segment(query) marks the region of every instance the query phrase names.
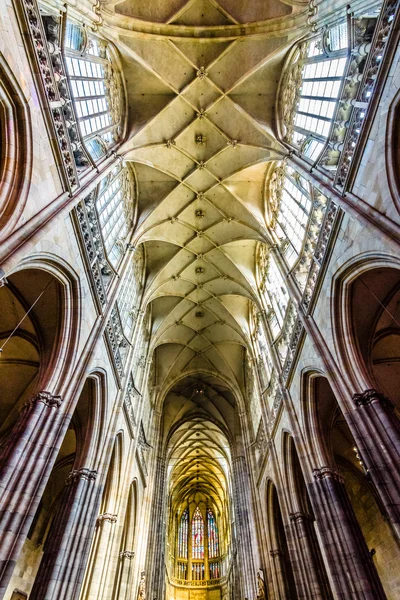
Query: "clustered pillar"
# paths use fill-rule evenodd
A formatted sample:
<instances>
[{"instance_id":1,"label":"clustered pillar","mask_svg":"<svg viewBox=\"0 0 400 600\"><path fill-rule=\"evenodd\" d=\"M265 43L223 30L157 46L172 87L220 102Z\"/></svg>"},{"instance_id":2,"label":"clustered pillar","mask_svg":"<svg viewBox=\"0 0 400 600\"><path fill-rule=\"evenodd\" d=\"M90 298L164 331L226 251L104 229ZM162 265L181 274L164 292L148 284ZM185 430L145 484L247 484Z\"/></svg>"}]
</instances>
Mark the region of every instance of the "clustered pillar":
<instances>
[{"instance_id":1,"label":"clustered pillar","mask_svg":"<svg viewBox=\"0 0 400 600\"><path fill-rule=\"evenodd\" d=\"M308 486L310 497L331 575L332 583L338 600L384 600L386 597L362 533L346 492L343 480L339 473L328 467L324 467L314 470L314 482Z\"/></svg>"},{"instance_id":2,"label":"clustered pillar","mask_svg":"<svg viewBox=\"0 0 400 600\"><path fill-rule=\"evenodd\" d=\"M71 472L66 482L63 496L53 520L45 546L44 553L36 579L30 596L30 600L55 600L60 598L72 600L78 596L82 581L99 503L99 494L95 484L97 472L86 468L82 468Z\"/></svg>"},{"instance_id":3,"label":"clustered pillar","mask_svg":"<svg viewBox=\"0 0 400 600\"><path fill-rule=\"evenodd\" d=\"M0 455L2 466L0 472L0 598L4 594L38 505L53 464L52 458L56 456L58 449L60 428L63 415L60 409L62 398L47 391L42 391L33 396L23 407L19 419L15 425Z\"/></svg>"},{"instance_id":4,"label":"clustered pillar","mask_svg":"<svg viewBox=\"0 0 400 600\"><path fill-rule=\"evenodd\" d=\"M382 394L373 389L369 389L362 393L353 395L355 410L351 411L350 418L353 424L353 431L358 450L365 466L379 494L388 516L399 540L400 540L400 423L395 413L393 403Z\"/></svg>"}]
</instances>

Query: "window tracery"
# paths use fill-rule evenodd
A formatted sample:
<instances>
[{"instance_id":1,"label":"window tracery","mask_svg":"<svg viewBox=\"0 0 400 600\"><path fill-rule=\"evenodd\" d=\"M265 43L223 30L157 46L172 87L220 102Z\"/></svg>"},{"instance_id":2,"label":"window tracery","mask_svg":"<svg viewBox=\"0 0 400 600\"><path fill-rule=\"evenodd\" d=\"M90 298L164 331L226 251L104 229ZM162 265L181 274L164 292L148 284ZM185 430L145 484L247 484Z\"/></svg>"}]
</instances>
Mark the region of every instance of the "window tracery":
<instances>
[{"instance_id":1,"label":"window tracery","mask_svg":"<svg viewBox=\"0 0 400 600\"><path fill-rule=\"evenodd\" d=\"M218 531L216 522L213 511L209 508L207 511L208 541L208 553L209 559L216 558L219 556L219 542ZM215 578L214 576L210 578Z\"/></svg>"},{"instance_id":2,"label":"window tracery","mask_svg":"<svg viewBox=\"0 0 400 600\"><path fill-rule=\"evenodd\" d=\"M178 558L188 558L188 535L189 513L188 508L186 508L182 514L179 527L178 538ZM182 577L179 575L180 579L185 577ZM179 563L182 565L184 563Z\"/></svg>"},{"instance_id":3,"label":"window tracery","mask_svg":"<svg viewBox=\"0 0 400 600\"><path fill-rule=\"evenodd\" d=\"M80 232L85 259L90 270L94 289L101 306L107 304L107 288L123 255L127 249L128 234L132 230L135 204L135 188L134 177L130 167L119 165L100 181L99 185L82 201L78 204L75 210L75 216L78 228ZM143 254L141 250L135 252L132 268L134 273L130 278L131 284L135 281L136 294L132 301L136 303L138 294L141 287L141 281L143 270ZM131 318L129 314L125 321L125 327L131 327ZM128 268L128 281L130 271Z\"/></svg>"},{"instance_id":4,"label":"window tracery","mask_svg":"<svg viewBox=\"0 0 400 600\"><path fill-rule=\"evenodd\" d=\"M96 201L96 207L98 215L105 248L108 257L114 268L118 263L124 251L127 235L133 224L133 200L132 193L134 189L134 183L131 171L126 167L119 165L112 170L111 174L101 181Z\"/></svg>"},{"instance_id":5,"label":"window tracery","mask_svg":"<svg viewBox=\"0 0 400 600\"><path fill-rule=\"evenodd\" d=\"M194 513L192 520L192 559L204 559L204 522L203 517L198 506Z\"/></svg>"},{"instance_id":6,"label":"window tracery","mask_svg":"<svg viewBox=\"0 0 400 600\"><path fill-rule=\"evenodd\" d=\"M67 20L64 48L66 66L76 115L82 140L93 161L101 158L109 148L119 141L122 131L122 119L123 101L122 82L113 60L112 51L109 43L88 33L84 28Z\"/></svg>"},{"instance_id":7,"label":"window tracery","mask_svg":"<svg viewBox=\"0 0 400 600\"><path fill-rule=\"evenodd\" d=\"M290 298L287 288L278 266L272 253L263 246L260 249L260 263L262 275L262 284L260 288L268 309L267 316L273 338L276 338L281 330L283 325Z\"/></svg>"},{"instance_id":8,"label":"window tracery","mask_svg":"<svg viewBox=\"0 0 400 600\"><path fill-rule=\"evenodd\" d=\"M319 158L329 137L346 70L349 43L348 38L347 23L343 22L330 29L327 33L302 43L296 50L292 60L292 64L286 78L285 85L286 89L282 98L285 107L283 116L286 129L285 139L298 148L314 162Z\"/></svg>"}]
</instances>

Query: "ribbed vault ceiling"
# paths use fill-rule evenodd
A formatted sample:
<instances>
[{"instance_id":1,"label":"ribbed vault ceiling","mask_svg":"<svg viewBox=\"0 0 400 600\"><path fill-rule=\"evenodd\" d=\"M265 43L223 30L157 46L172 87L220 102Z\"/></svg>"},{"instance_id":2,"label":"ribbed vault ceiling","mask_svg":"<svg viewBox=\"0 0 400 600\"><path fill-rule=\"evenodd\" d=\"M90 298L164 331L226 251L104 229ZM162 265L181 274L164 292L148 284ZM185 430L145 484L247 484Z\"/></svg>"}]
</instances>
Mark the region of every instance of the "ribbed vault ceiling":
<instances>
[{"instance_id":1,"label":"ribbed vault ceiling","mask_svg":"<svg viewBox=\"0 0 400 600\"><path fill-rule=\"evenodd\" d=\"M233 433L234 401L244 394L244 353L249 340L249 304L256 300L255 262L258 243L269 243L264 204L265 175L271 161L278 160L287 152L275 138L275 102L281 71L288 51L296 39L305 33L306 3L250 0L126 0L102 4L102 16L121 53L129 104L129 140L118 153L135 165L139 195L139 217L135 243L145 245L147 270L145 300L152 310L151 350L155 358L155 379L160 399L164 400L166 388L171 389L164 404L165 433L180 419L186 420L170 442L171 453L181 446L178 457L185 469L175 467L173 479L183 494L188 492L194 474L197 448L205 460L201 484L213 487L212 478L221 468L217 454L223 446L212 425L206 434L200 420L217 423ZM186 445L195 440L196 452L185 451ZM203 386L205 400L193 391ZM211 457L214 465L206 484Z\"/></svg>"}]
</instances>

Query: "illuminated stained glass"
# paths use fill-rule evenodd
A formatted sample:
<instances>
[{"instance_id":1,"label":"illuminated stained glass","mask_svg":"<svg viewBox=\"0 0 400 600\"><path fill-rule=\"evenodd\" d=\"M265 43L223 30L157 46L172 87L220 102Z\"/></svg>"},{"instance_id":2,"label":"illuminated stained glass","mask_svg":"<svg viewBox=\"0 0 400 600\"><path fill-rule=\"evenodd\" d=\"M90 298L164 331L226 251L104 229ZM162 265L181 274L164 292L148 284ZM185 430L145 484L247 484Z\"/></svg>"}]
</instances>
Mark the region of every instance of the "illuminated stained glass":
<instances>
[{"instance_id":1,"label":"illuminated stained glass","mask_svg":"<svg viewBox=\"0 0 400 600\"><path fill-rule=\"evenodd\" d=\"M192 521L192 559L204 559L204 521L198 506L194 513Z\"/></svg>"},{"instance_id":2,"label":"illuminated stained glass","mask_svg":"<svg viewBox=\"0 0 400 600\"><path fill-rule=\"evenodd\" d=\"M213 562L209 564L210 572L210 579L219 579L220 577L220 567L219 562Z\"/></svg>"},{"instance_id":3,"label":"illuminated stained glass","mask_svg":"<svg viewBox=\"0 0 400 600\"><path fill-rule=\"evenodd\" d=\"M216 523L214 515L212 510L208 509L207 512L208 536L208 548L209 558L216 558L219 554L219 547L218 532Z\"/></svg>"},{"instance_id":4,"label":"illuminated stained glass","mask_svg":"<svg viewBox=\"0 0 400 600\"><path fill-rule=\"evenodd\" d=\"M178 556L181 558L187 558L188 554L188 527L189 515L187 507L183 513L181 517L178 536Z\"/></svg>"}]
</instances>

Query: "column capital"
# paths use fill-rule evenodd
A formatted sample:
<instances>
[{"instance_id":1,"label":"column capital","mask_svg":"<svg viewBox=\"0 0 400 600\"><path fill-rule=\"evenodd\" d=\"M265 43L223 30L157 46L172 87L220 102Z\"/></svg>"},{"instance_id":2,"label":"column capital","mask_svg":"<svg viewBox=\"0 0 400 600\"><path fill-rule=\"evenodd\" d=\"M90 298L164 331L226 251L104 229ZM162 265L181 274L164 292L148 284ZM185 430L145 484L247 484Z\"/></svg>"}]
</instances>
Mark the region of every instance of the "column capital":
<instances>
[{"instance_id":1,"label":"column capital","mask_svg":"<svg viewBox=\"0 0 400 600\"><path fill-rule=\"evenodd\" d=\"M108 521L111 523L115 523L117 520L117 515L110 513L103 513L97 517L96 524L96 525L100 525L102 523L106 521Z\"/></svg>"},{"instance_id":2,"label":"column capital","mask_svg":"<svg viewBox=\"0 0 400 600\"><path fill-rule=\"evenodd\" d=\"M328 478L334 479L335 480L341 483L343 483L343 478L339 473L339 472L329 467L324 466L326 467L317 468L313 469L313 474L315 479L318 480L322 480Z\"/></svg>"},{"instance_id":3,"label":"column capital","mask_svg":"<svg viewBox=\"0 0 400 600\"><path fill-rule=\"evenodd\" d=\"M368 389L363 392L354 394L352 398L354 403L358 407L364 407L369 405L374 402L380 403L384 408L393 409L394 406L391 400L383 394L379 392L374 389Z\"/></svg>"},{"instance_id":4,"label":"column capital","mask_svg":"<svg viewBox=\"0 0 400 600\"><path fill-rule=\"evenodd\" d=\"M122 550L119 554L120 559L122 560L126 558L129 560L131 560L134 558L135 554L133 551L125 550L123 552Z\"/></svg>"},{"instance_id":5,"label":"column capital","mask_svg":"<svg viewBox=\"0 0 400 600\"><path fill-rule=\"evenodd\" d=\"M62 400L61 396L53 394L47 391L40 391L34 395L25 403L24 407L30 407L40 402L44 404L49 407L57 408L61 406Z\"/></svg>"},{"instance_id":6,"label":"column capital","mask_svg":"<svg viewBox=\"0 0 400 600\"><path fill-rule=\"evenodd\" d=\"M299 511L294 513L289 513L289 517L292 522L301 521L314 521L314 519L313 515Z\"/></svg>"},{"instance_id":7,"label":"column capital","mask_svg":"<svg viewBox=\"0 0 400 600\"><path fill-rule=\"evenodd\" d=\"M97 470L92 470L85 468L80 469L71 471L66 480L67 485L78 481L82 479L83 480L94 481L97 476Z\"/></svg>"}]
</instances>

